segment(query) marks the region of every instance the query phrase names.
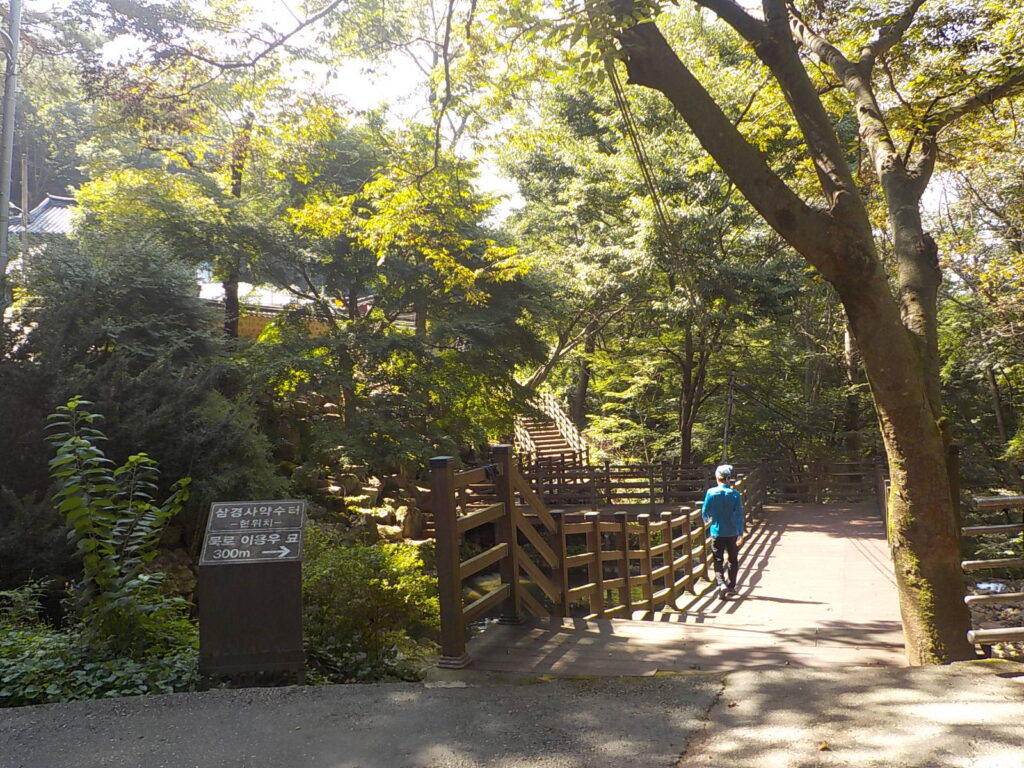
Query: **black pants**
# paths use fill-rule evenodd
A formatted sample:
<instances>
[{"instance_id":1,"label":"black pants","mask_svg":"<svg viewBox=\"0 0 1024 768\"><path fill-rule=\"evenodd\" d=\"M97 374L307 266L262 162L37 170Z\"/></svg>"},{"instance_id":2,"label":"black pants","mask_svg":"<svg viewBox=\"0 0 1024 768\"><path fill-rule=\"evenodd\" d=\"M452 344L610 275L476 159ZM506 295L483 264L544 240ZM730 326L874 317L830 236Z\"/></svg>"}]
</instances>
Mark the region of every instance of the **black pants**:
<instances>
[{"instance_id":1,"label":"black pants","mask_svg":"<svg viewBox=\"0 0 1024 768\"><path fill-rule=\"evenodd\" d=\"M712 547L713 559L716 582L719 587L735 588L739 564L739 548L737 544L737 536L722 536L712 538ZM725 559L728 553L728 578L726 578L726 568Z\"/></svg>"}]
</instances>

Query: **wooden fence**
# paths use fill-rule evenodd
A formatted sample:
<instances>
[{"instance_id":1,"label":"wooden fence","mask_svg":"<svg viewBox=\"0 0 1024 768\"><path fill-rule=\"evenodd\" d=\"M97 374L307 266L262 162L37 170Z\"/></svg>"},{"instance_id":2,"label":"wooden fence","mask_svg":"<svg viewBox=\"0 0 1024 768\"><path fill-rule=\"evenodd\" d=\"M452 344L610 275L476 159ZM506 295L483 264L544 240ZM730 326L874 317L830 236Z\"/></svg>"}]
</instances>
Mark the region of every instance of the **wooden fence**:
<instances>
[{"instance_id":1,"label":"wooden fence","mask_svg":"<svg viewBox=\"0 0 1024 768\"><path fill-rule=\"evenodd\" d=\"M682 466L668 463L650 464L615 464L610 462L594 465L580 465L576 459L576 454L567 452L535 458L521 457L522 474L548 506L573 506L588 505L594 508L645 505L652 509L658 506L701 501L707 488L714 485L714 467L710 465ZM736 465L737 477L742 478L751 467Z\"/></svg>"},{"instance_id":2,"label":"wooden fence","mask_svg":"<svg viewBox=\"0 0 1024 768\"><path fill-rule=\"evenodd\" d=\"M1024 569L1024 496L1004 496L1000 497L982 497L973 499L972 506L978 512L989 511L1002 518L998 523L963 527L962 536L970 537L998 535L1011 536L1020 535L1020 540L1015 543L1020 552L1018 556L977 560L966 560L962 562L963 570L969 572L984 570L1013 569ZM1002 642L1024 642L1024 626L987 629L975 629L968 632L968 640L983 647ZM1024 604L1024 592L967 595L964 600L968 605L987 604ZM1018 517L1020 522L1013 522L1012 517Z\"/></svg>"},{"instance_id":3,"label":"wooden fence","mask_svg":"<svg viewBox=\"0 0 1024 768\"><path fill-rule=\"evenodd\" d=\"M884 475L884 461L871 459L862 461L838 462L819 460L798 464L775 463L770 465L771 475L772 500L777 502L806 503L846 502L879 499L879 506L885 508L880 498L879 485Z\"/></svg>"},{"instance_id":4,"label":"wooden fence","mask_svg":"<svg viewBox=\"0 0 1024 768\"><path fill-rule=\"evenodd\" d=\"M653 508L663 505L700 501L708 487L714 484L714 465L643 464L639 463L581 465L577 453L567 452L539 457L521 456L522 474L545 503L552 507L588 505L593 508L644 505ZM774 502L819 503L876 500L880 510L884 510L886 498L884 461L867 460L855 462L834 462L816 461L799 465L770 464L766 480L769 497ZM741 478L751 467L736 465L737 476Z\"/></svg>"},{"instance_id":5,"label":"wooden fence","mask_svg":"<svg viewBox=\"0 0 1024 768\"><path fill-rule=\"evenodd\" d=\"M513 460L511 445L493 447L493 465L456 473L452 457L440 457L430 460L437 546L437 562L441 616L441 667L458 668L467 665L466 634L468 623L500 608L500 622L519 623L529 614L537 617L580 615L592 618L631 617L634 611L654 611L671 604L686 591L695 592L696 581L707 574L710 544L698 504L688 504L657 515L624 511L574 513L547 509ZM754 468L736 485L743 495L750 527L760 518L767 490L763 471ZM488 569L498 571L501 583L467 605L463 597L465 580ZM460 554L465 534L486 525L492 526L485 549L464 560Z\"/></svg>"}]
</instances>

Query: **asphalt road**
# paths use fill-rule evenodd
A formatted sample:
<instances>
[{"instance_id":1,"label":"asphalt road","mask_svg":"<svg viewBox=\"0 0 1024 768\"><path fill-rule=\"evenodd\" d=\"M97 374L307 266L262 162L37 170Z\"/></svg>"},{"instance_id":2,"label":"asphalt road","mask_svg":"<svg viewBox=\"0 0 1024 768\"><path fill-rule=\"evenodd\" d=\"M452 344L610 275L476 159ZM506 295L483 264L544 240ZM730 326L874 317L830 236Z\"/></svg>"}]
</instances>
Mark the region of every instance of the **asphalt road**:
<instances>
[{"instance_id":1,"label":"asphalt road","mask_svg":"<svg viewBox=\"0 0 1024 768\"><path fill-rule=\"evenodd\" d=\"M0 768L453 768L835 768L1024 768L1024 664L976 662L933 668L766 669L660 677L513 680L476 673L440 673L428 684L303 687L228 690L0 710Z\"/></svg>"},{"instance_id":2,"label":"asphalt road","mask_svg":"<svg viewBox=\"0 0 1024 768\"><path fill-rule=\"evenodd\" d=\"M683 678L568 680L476 687L428 687L421 684L365 685L228 690L0 710L0 765L4 768L193 768L510 768L529 765L547 768L590 768L673 765L687 743L701 728L707 712L722 690L721 675Z\"/></svg>"}]
</instances>

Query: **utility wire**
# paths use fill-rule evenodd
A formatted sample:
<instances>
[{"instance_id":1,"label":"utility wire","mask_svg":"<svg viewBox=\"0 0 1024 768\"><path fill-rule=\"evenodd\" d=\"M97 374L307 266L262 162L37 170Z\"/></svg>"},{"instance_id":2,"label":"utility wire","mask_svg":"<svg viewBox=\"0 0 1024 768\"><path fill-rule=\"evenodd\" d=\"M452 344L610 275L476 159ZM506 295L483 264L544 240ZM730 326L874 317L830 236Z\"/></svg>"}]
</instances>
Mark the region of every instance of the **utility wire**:
<instances>
[{"instance_id":1,"label":"utility wire","mask_svg":"<svg viewBox=\"0 0 1024 768\"><path fill-rule=\"evenodd\" d=\"M675 250L681 252L673 229L669 223L663 197L656 182L649 156L644 145L631 108L616 70L614 61L606 61L605 68L631 144L642 176L649 193L664 235Z\"/></svg>"}]
</instances>

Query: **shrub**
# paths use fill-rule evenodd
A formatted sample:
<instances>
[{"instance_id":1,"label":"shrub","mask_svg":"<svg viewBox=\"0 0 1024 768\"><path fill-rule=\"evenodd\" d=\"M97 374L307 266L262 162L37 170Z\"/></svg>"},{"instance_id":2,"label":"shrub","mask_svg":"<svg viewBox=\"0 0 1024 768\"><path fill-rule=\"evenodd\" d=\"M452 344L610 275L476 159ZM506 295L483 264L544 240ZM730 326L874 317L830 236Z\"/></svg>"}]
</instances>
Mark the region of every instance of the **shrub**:
<instances>
[{"instance_id":1,"label":"shrub","mask_svg":"<svg viewBox=\"0 0 1024 768\"><path fill-rule=\"evenodd\" d=\"M48 577L62 582L71 578L76 569L71 560L68 546L64 539L64 526L62 518L47 501L33 496L20 497L10 489L0 486L0 589L14 588L33 578Z\"/></svg>"},{"instance_id":2,"label":"shrub","mask_svg":"<svg viewBox=\"0 0 1024 768\"><path fill-rule=\"evenodd\" d=\"M73 587L74 606L84 640L93 645L107 645L114 654L134 656L167 650L186 642L193 631L184 613L185 601L167 598L158 590L162 575L146 573L144 567L155 555L159 537L165 523L178 512L188 496L188 478L175 482L171 494L161 505L153 501L158 474L157 464L144 453L132 455L123 465L114 469L97 444L106 437L91 425L103 418L84 409L87 402L74 398L49 417L50 440L56 447L56 455L50 464L52 478L59 487L54 499L67 522L68 536L83 564L82 576Z\"/></svg>"},{"instance_id":3,"label":"shrub","mask_svg":"<svg viewBox=\"0 0 1024 768\"><path fill-rule=\"evenodd\" d=\"M333 530L310 527L306 535L303 585L305 642L312 680L331 682L369 681L393 678L417 679L425 657L434 651L433 640L440 624L435 581L426 574L418 549L406 544L368 545L346 542Z\"/></svg>"},{"instance_id":4,"label":"shrub","mask_svg":"<svg viewBox=\"0 0 1024 768\"><path fill-rule=\"evenodd\" d=\"M39 582L31 582L18 589L0 593L0 707L19 706L96 698L195 690L198 682L198 660L194 638L190 644L180 645L167 653L142 659L103 656L86 644L75 627L67 631L53 629L40 619L38 599L44 590Z\"/></svg>"}]
</instances>

